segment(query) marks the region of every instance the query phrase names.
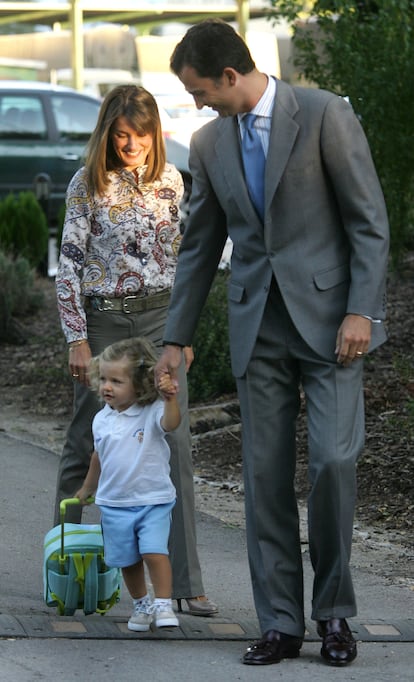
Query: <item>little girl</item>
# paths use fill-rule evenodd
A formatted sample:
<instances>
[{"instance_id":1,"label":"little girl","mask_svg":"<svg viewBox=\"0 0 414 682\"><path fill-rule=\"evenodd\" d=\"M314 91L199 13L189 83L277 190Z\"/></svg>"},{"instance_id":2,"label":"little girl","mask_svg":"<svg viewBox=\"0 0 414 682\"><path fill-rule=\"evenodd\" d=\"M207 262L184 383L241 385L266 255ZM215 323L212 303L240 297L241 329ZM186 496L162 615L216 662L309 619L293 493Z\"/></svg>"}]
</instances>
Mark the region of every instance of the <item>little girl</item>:
<instances>
[{"instance_id":1,"label":"little girl","mask_svg":"<svg viewBox=\"0 0 414 682\"><path fill-rule=\"evenodd\" d=\"M170 452L164 434L177 428L181 419L178 403L169 375L165 373L159 382L160 397L154 385L153 368L157 360L155 347L144 338L136 337L117 342L107 347L90 365L90 382L106 404L95 416L92 426L95 450L92 455L88 472L81 489L75 495L86 505L87 498L94 495L101 514L106 564L111 567L121 567L125 583L133 601L133 612L127 626L132 631L148 631L153 620L158 627L179 625L172 608L172 575L168 552L171 513L175 503L175 489L171 481L169 464ZM148 594L144 572L144 561L148 569L153 588L154 600Z\"/></svg>"}]
</instances>

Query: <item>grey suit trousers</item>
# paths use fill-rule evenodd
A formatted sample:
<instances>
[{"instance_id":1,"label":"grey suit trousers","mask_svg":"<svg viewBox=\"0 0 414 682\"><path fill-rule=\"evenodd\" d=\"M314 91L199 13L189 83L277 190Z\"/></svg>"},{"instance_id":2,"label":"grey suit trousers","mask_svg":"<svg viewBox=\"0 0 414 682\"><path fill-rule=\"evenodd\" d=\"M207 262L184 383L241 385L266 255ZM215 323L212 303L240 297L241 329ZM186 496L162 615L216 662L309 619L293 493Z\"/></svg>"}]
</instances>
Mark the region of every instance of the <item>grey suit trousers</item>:
<instances>
[{"instance_id":1,"label":"grey suit trousers","mask_svg":"<svg viewBox=\"0 0 414 682\"><path fill-rule=\"evenodd\" d=\"M296 423L303 389L307 415L310 494L308 500L308 526L310 557L314 571L312 618L316 620L351 617L356 613L355 598L349 566L356 494L356 461L364 442L364 413L362 387L363 362L359 359L346 368L318 357L299 336L280 297L274 282L266 306L258 338L245 376L237 381L243 428L243 452L248 553L256 608L262 632L273 629L295 636L304 637L304 605L302 560L298 513L294 485L296 458Z\"/></svg>"},{"instance_id":2,"label":"grey suit trousers","mask_svg":"<svg viewBox=\"0 0 414 682\"><path fill-rule=\"evenodd\" d=\"M189 426L187 381L183 362L180 370L179 383L180 387L179 398L182 420L178 429L166 436L171 450L171 477L177 492L177 501L173 511L170 539L170 556L173 574L173 598L193 597L204 594L204 590L196 543L195 510L191 448L191 438ZM54 524L60 523L59 504L61 499L72 496L80 487L88 470L90 457L93 450L93 443L91 425L94 415L102 406L93 392L77 383L74 383L74 397L73 416L69 427L58 470ZM143 336L152 340L159 349L161 346L167 308L163 308L130 314L87 310L88 341L93 355L97 355L108 345L116 341L135 336ZM81 519L82 507L68 506L67 518L69 522L79 523Z\"/></svg>"}]
</instances>

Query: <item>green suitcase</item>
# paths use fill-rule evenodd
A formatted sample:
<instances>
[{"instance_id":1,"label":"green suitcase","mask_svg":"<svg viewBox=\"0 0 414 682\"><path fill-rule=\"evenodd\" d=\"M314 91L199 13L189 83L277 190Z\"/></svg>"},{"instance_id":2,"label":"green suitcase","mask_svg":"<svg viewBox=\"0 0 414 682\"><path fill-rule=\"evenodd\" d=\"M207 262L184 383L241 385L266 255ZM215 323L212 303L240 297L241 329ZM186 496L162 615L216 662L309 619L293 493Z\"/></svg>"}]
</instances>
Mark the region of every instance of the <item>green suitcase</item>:
<instances>
[{"instance_id":1,"label":"green suitcase","mask_svg":"<svg viewBox=\"0 0 414 682\"><path fill-rule=\"evenodd\" d=\"M73 615L77 609L82 609L86 615L96 612L103 615L119 600L122 580L120 569L107 567L104 561L104 550L101 526L97 524L81 524L65 523L66 504L79 504L79 498L70 498L62 501L60 506L61 524L51 529L46 535L44 541L44 557L43 568L44 598L48 606L56 606L59 615Z\"/></svg>"}]
</instances>

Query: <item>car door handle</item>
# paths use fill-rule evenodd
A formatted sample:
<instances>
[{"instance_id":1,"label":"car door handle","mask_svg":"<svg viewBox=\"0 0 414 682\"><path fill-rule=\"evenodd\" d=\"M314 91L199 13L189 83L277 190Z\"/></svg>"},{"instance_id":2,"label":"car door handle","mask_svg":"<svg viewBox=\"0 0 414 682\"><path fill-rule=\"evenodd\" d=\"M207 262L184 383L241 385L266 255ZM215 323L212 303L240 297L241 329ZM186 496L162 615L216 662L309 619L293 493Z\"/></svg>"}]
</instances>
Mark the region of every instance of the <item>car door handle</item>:
<instances>
[{"instance_id":1,"label":"car door handle","mask_svg":"<svg viewBox=\"0 0 414 682\"><path fill-rule=\"evenodd\" d=\"M80 156L73 153L66 153L68 154L64 154L60 157L62 160L73 161L78 161L80 158Z\"/></svg>"}]
</instances>

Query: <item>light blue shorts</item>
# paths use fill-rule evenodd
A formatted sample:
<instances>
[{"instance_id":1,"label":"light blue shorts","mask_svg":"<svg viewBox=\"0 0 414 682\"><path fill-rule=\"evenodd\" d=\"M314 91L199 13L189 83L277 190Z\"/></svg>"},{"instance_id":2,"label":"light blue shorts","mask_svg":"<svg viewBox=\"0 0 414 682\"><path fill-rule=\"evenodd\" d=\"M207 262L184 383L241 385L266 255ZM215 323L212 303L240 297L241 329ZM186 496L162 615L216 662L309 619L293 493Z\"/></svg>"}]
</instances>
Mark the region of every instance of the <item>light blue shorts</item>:
<instances>
[{"instance_id":1,"label":"light blue shorts","mask_svg":"<svg viewBox=\"0 0 414 682\"><path fill-rule=\"evenodd\" d=\"M176 501L167 504L127 507L118 507L100 506L102 528L104 543L105 563L110 567L125 567L133 565L142 559L142 555L153 553L168 555L168 544L171 522L171 513Z\"/></svg>"}]
</instances>

